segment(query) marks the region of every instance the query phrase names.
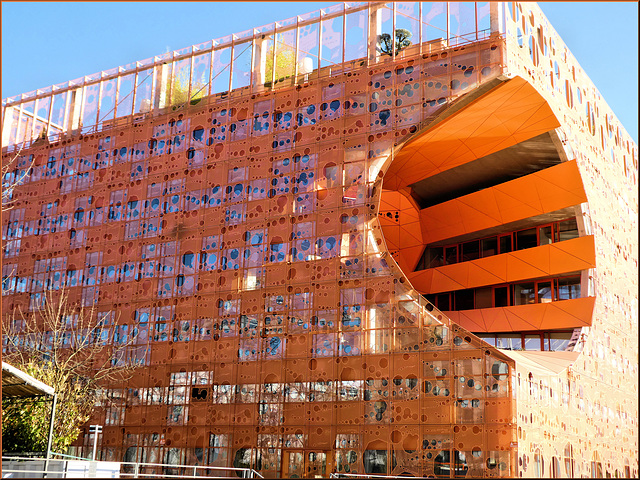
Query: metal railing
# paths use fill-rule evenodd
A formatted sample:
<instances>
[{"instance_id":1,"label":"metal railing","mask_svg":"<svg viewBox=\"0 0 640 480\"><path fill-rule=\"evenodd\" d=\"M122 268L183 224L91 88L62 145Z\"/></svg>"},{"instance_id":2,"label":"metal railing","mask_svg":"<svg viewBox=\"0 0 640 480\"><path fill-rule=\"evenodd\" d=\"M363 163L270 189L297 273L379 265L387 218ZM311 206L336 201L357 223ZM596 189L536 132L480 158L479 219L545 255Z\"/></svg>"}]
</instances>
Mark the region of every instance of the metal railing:
<instances>
[{"instance_id":1,"label":"metal railing","mask_svg":"<svg viewBox=\"0 0 640 480\"><path fill-rule=\"evenodd\" d=\"M264 478L259 472L249 468L221 467L193 465L176 465L140 462L121 462L120 478L136 478L155 477L159 475L166 478L200 478L204 477L225 478Z\"/></svg>"},{"instance_id":2,"label":"metal railing","mask_svg":"<svg viewBox=\"0 0 640 480\"><path fill-rule=\"evenodd\" d=\"M180 478L264 478L261 474L253 469L247 468L224 467L191 465L176 465L153 463L93 461L85 459L49 459L47 464L45 458L37 458L13 456L2 456L2 478L65 478L69 477L100 478L147 478L151 477Z\"/></svg>"},{"instance_id":3,"label":"metal railing","mask_svg":"<svg viewBox=\"0 0 640 480\"><path fill-rule=\"evenodd\" d=\"M418 480L425 479L438 478L434 476L420 477L414 477L408 474L406 475L395 475L397 476L389 475L367 474L362 474L354 473L356 474L342 473L331 473L329 478L348 478L364 478L387 479L401 479L410 478Z\"/></svg>"}]
</instances>

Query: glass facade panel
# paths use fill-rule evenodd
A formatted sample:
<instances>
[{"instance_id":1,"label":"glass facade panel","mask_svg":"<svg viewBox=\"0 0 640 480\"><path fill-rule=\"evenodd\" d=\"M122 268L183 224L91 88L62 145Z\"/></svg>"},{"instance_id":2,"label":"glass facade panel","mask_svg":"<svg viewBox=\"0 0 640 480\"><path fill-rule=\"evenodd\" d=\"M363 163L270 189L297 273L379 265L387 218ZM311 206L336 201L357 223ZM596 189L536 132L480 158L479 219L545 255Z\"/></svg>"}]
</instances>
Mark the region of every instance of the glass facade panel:
<instances>
[{"instance_id":1,"label":"glass facade panel","mask_svg":"<svg viewBox=\"0 0 640 480\"><path fill-rule=\"evenodd\" d=\"M569 278L560 278L557 283L556 299L560 300L566 300L571 299L580 298L580 277L571 277Z\"/></svg>"},{"instance_id":2,"label":"glass facade panel","mask_svg":"<svg viewBox=\"0 0 640 480\"><path fill-rule=\"evenodd\" d=\"M494 307L505 307L510 305L509 298L509 288L506 286L502 287L494 287Z\"/></svg>"},{"instance_id":3,"label":"glass facade panel","mask_svg":"<svg viewBox=\"0 0 640 480\"><path fill-rule=\"evenodd\" d=\"M497 237L491 237L493 238L483 239L481 242L482 258L492 256L498 254L498 242Z\"/></svg>"},{"instance_id":4,"label":"glass facade panel","mask_svg":"<svg viewBox=\"0 0 640 480\"><path fill-rule=\"evenodd\" d=\"M535 303L536 298L536 294L535 285L533 282L526 282L528 283L517 284L512 286L512 292L513 305L525 305Z\"/></svg>"},{"instance_id":5,"label":"glass facade panel","mask_svg":"<svg viewBox=\"0 0 640 480\"><path fill-rule=\"evenodd\" d=\"M560 222L559 221L558 228L558 233L559 241L569 240L575 238L579 236L576 218Z\"/></svg>"},{"instance_id":6,"label":"glass facade panel","mask_svg":"<svg viewBox=\"0 0 640 480\"><path fill-rule=\"evenodd\" d=\"M507 235L509 236L502 236L499 238L500 246L500 252L501 254L511 252L512 250L512 239L511 235Z\"/></svg>"},{"instance_id":7,"label":"glass facade panel","mask_svg":"<svg viewBox=\"0 0 640 480\"><path fill-rule=\"evenodd\" d=\"M477 241L466 242L461 245L461 259L463 262L473 260L480 258L480 242L476 240Z\"/></svg>"},{"instance_id":8,"label":"glass facade panel","mask_svg":"<svg viewBox=\"0 0 640 480\"><path fill-rule=\"evenodd\" d=\"M445 264L449 265L450 264L454 264L458 262L458 248L459 247L456 246L452 247L446 247L445 250Z\"/></svg>"},{"instance_id":9,"label":"glass facade panel","mask_svg":"<svg viewBox=\"0 0 640 480\"><path fill-rule=\"evenodd\" d=\"M552 243L553 239L552 230L552 226L546 226L544 227L540 227L539 230L539 245L546 245Z\"/></svg>"},{"instance_id":10,"label":"glass facade panel","mask_svg":"<svg viewBox=\"0 0 640 480\"><path fill-rule=\"evenodd\" d=\"M570 343L572 336L572 332L562 332L556 333L550 332L552 333L545 334L545 340L549 339L548 340L548 350L553 351L565 351Z\"/></svg>"},{"instance_id":11,"label":"glass facade panel","mask_svg":"<svg viewBox=\"0 0 640 480\"><path fill-rule=\"evenodd\" d=\"M524 350L529 350L540 351L542 343L540 334L536 334L532 335L524 335Z\"/></svg>"},{"instance_id":12,"label":"glass facade panel","mask_svg":"<svg viewBox=\"0 0 640 480\"><path fill-rule=\"evenodd\" d=\"M539 282L537 285L537 303L548 303L553 301L551 282Z\"/></svg>"},{"instance_id":13,"label":"glass facade panel","mask_svg":"<svg viewBox=\"0 0 640 480\"><path fill-rule=\"evenodd\" d=\"M519 250L536 247L538 243L537 242L537 236L535 228L519 231L515 233L515 249Z\"/></svg>"},{"instance_id":14,"label":"glass facade panel","mask_svg":"<svg viewBox=\"0 0 640 480\"><path fill-rule=\"evenodd\" d=\"M474 308L474 290L460 290L455 292L454 293L454 299L455 310L469 310Z\"/></svg>"}]
</instances>

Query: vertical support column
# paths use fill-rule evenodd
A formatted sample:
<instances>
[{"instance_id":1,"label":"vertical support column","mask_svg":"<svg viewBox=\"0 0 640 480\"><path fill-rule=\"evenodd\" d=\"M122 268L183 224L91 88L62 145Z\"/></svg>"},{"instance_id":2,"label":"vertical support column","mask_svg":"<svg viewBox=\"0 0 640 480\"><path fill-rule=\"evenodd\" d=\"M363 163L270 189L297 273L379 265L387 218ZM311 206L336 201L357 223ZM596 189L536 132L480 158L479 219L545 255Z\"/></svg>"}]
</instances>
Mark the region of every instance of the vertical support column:
<instances>
[{"instance_id":1,"label":"vertical support column","mask_svg":"<svg viewBox=\"0 0 640 480\"><path fill-rule=\"evenodd\" d=\"M451 31L450 30L450 2L446 2L446 47L450 46Z\"/></svg>"},{"instance_id":2,"label":"vertical support column","mask_svg":"<svg viewBox=\"0 0 640 480\"><path fill-rule=\"evenodd\" d=\"M322 44L324 16L325 15L323 10L320 11L320 18L318 22L319 27L318 28L319 33L318 40L318 72L317 76L321 75L319 74L320 70L322 67Z\"/></svg>"},{"instance_id":3,"label":"vertical support column","mask_svg":"<svg viewBox=\"0 0 640 480\"><path fill-rule=\"evenodd\" d=\"M14 115L16 111L15 107L11 106L8 106L3 109L2 138L2 146L9 145L9 141L14 122Z\"/></svg>"},{"instance_id":4,"label":"vertical support column","mask_svg":"<svg viewBox=\"0 0 640 480\"><path fill-rule=\"evenodd\" d=\"M155 91L155 95L154 108L161 109L167 106L168 95L170 94L169 84L170 70L169 65L163 63L160 65L156 65L155 70L154 81L156 86Z\"/></svg>"},{"instance_id":5,"label":"vertical support column","mask_svg":"<svg viewBox=\"0 0 640 480\"><path fill-rule=\"evenodd\" d=\"M191 101L192 97L193 94L192 89L194 74L194 56L193 47L191 47L190 66L189 84L188 86L187 105L189 105Z\"/></svg>"},{"instance_id":6,"label":"vertical support column","mask_svg":"<svg viewBox=\"0 0 640 480\"><path fill-rule=\"evenodd\" d=\"M423 44L425 41L423 33L424 28L422 19L423 17L423 2L419 2L418 24L419 26L418 30L419 40L419 54L422 55L423 51Z\"/></svg>"},{"instance_id":7,"label":"vertical support column","mask_svg":"<svg viewBox=\"0 0 640 480\"><path fill-rule=\"evenodd\" d=\"M271 81L271 87L273 90L274 86L276 77L276 64L278 45L278 38L277 33L278 31L277 24L274 24L274 30L273 37L274 39L273 43L272 56L272 69L270 83Z\"/></svg>"},{"instance_id":8,"label":"vertical support column","mask_svg":"<svg viewBox=\"0 0 640 480\"><path fill-rule=\"evenodd\" d=\"M250 84L249 88L252 93L256 91L255 86L257 82L255 82L255 76L254 72L257 40L255 36L255 30L254 28L251 43L251 52L250 69L251 67L250 74Z\"/></svg>"},{"instance_id":9,"label":"vertical support column","mask_svg":"<svg viewBox=\"0 0 640 480\"><path fill-rule=\"evenodd\" d=\"M255 37L254 41L253 66L254 64L252 78L256 87L263 87L266 82L265 73L266 75L266 62L267 50L265 47L265 35L261 35L261 38Z\"/></svg>"},{"instance_id":10,"label":"vertical support column","mask_svg":"<svg viewBox=\"0 0 640 480\"><path fill-rule=\"evenodd\" d=\"M296 21L295 43L294 54L294 77L293 75L294 80L294 84L297 84L298 73L299 69L299 33L300 35L299 28L299 20L297 16Z\"/></svg>"},{"instance_id":11,"label":"vertical support column","mask_svg":"<svg viewBox=\"0 0 640 480\"><path fill-rule=\"evenodd\" d=\"M50 128L52 116L54 100L54 95L53 88L50 95L49 113L48 111L47 121L45 126L46 130L46 136L48 137L50 134Z\"/></svg>"},{"instance_id":12,"label":"vertical support column","mask_svg":"<svg viewBox=\"0 0 640 480\"><path fill-rule=\"evenodd\" d=\"M342 38L342 56L341 63L344 64L346 56L346 12L343 3L342 18L343 23Z\"/></svg>"},{"instance_id":13,"label":"vertical support column","mask_svg":"<svg viewBox=\"0 0 640 480\"><path fill-rule=\"evenodd\" d=\"M235 40L233 34L232 36L232 41L230 59L229 71L230 69L229 78L229 82L227 92L231 92L232 91L233 79L233 68L235 61L234 62L235 48Z\"/></svg>"},{"instance_id":14,"label":"vertical support column","mask_svg":"<svg viewBox=\"0 0 640 480\"><path fill-rule=\"evenodd\" d=\"M391 34L392 50L392 59L395 60L396 56L396 4L397 3L393 2L392 7L392 30Z\"/></svg>"},{"instance_id":15,"label":"vertical support column","mask_svg":"<svg viewBox=\"0 0 640 480\"><path fill-rule=\"evenodd\" d=\"M77 124L76 128L80 128L80 132L82 130L84 119L84 100L86 88L87 88L86 83L86 76L83 83L83 85L77 90L80 92L80 96L79 105L75 105L75 108L78 113ZM76 104L78 100L76 97ZM74 121L75 123L75 118Z\"/></svg>"},{"instance_id":16,"label":"vertical support column","mask_svg":"<svg viewBox=\"0 0 640 480\"><path fill-rule=\"evenodd\" d=\"M368 47L369 53L368 57L370 63L376 63L380 55L378 51L378 40L381 33L382 23L382 17L380 13L381 5L377 3L369 5L369 38Z\"/></svg>"},{"instance_id":17,"label":"vertical support column","mask_svg":"<svg viewBox=\"0 0 640 480\"><path fill-rule=\"evenodd\" d=\"M81 126L81 116L83 92L83 86L69 91L68 100L68 109L67 107L68 115L68 122L67 131L73 131L77 129Z\"/></svg>"},{"instance_id":18,"label":"vertical support column","mask_svg":"<svg viewBox=\"0 0 640 480\"><path fill-rule=\"evenodd\" d=\"M54 394L52 402L52 406L49 425L49 432L48 436L47 449L45 463L45 469L44 467L45 472L44 476L47 477L47 472L49 468L49 462L51 454L51 450L53 439L53 432L55 416L56 409L57 403L57 394Z\"/></svg>"},{"instance_id":19,"label":"vertical support column","mask_svg":"<svg viewBox=\"0 0 640 480\"><path fill-rule=\"evenodd\" d=\"M24 144L24 139L25 135L21 128L22 120L22 104L21 102L15 110L17 112L16 119L16 133L15 138L16 144Z\"/></svg>"},{"instance_id":20,"label":"vertical support column","mask_svg":"<svg viewBox=\"0 0 640 480\"><path fill-rule=\"evenodd\" d=\"M504 32L504 8L508 8L505 3L494 2L490 2L490 24L491 34L501 33Z\"/></svg>"}]
</instances>

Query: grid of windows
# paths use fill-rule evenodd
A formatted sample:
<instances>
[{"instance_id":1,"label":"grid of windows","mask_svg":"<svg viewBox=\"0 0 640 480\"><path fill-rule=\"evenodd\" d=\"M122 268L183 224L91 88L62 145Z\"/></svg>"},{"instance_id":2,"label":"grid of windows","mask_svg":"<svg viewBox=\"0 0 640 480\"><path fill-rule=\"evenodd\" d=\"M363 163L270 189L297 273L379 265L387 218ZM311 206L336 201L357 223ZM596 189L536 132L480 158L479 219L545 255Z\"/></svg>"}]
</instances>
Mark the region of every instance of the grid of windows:
<instances>
[{"instance_id":1,"label":"grid of windows","mask_svg":"<svg viewBox=\"0 0 640 480\"><path fill-rule=\"evenodd\" d=\"M574 299L581 297L581 281L580 276L566 276L521 282L447 292L437 294L425 295L426 298L442 311L453 311L514 306Z\"/></svg>"},{"instance_id":2,"label":"grid of windows","mask_svg":"<svg viewBox=\"0 0 640 480\"><path fill-rule=\"evenodd\" d=\"M573 239L579 236L576 218L571 218L560 221L490 237L449 245L433 247L426 247L424 252L416 267L416 271L464 262L506 253Z\"/></svg>"}]
</instances>

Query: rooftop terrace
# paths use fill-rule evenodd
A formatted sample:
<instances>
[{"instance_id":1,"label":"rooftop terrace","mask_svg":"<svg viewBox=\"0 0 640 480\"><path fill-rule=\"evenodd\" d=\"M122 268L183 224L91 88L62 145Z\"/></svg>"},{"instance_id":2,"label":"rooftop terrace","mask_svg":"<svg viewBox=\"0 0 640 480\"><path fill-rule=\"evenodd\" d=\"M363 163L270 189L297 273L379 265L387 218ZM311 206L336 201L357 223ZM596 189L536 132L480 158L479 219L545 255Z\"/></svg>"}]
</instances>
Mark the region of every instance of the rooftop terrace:
<instances>
[{"instance_id":1,"label":"rooftop terrace","mask_svg":"<svg viewBox=\"0 0 640 480\"><path fill-rule=\"evenodd\" d=\"M472 3L422 2L387 3L379 2L352 2L340 4L227 36L13 97L3 99L3 146L12 150L25 147L39 138L55 141L64 133L91 133L133 116L199 103L205 97L261 93L342 72L350 69L392 60L399 56L410 56L485 39L498 30L497 25L498 5L487 2Z\"/></svg>"}]
</instances>

